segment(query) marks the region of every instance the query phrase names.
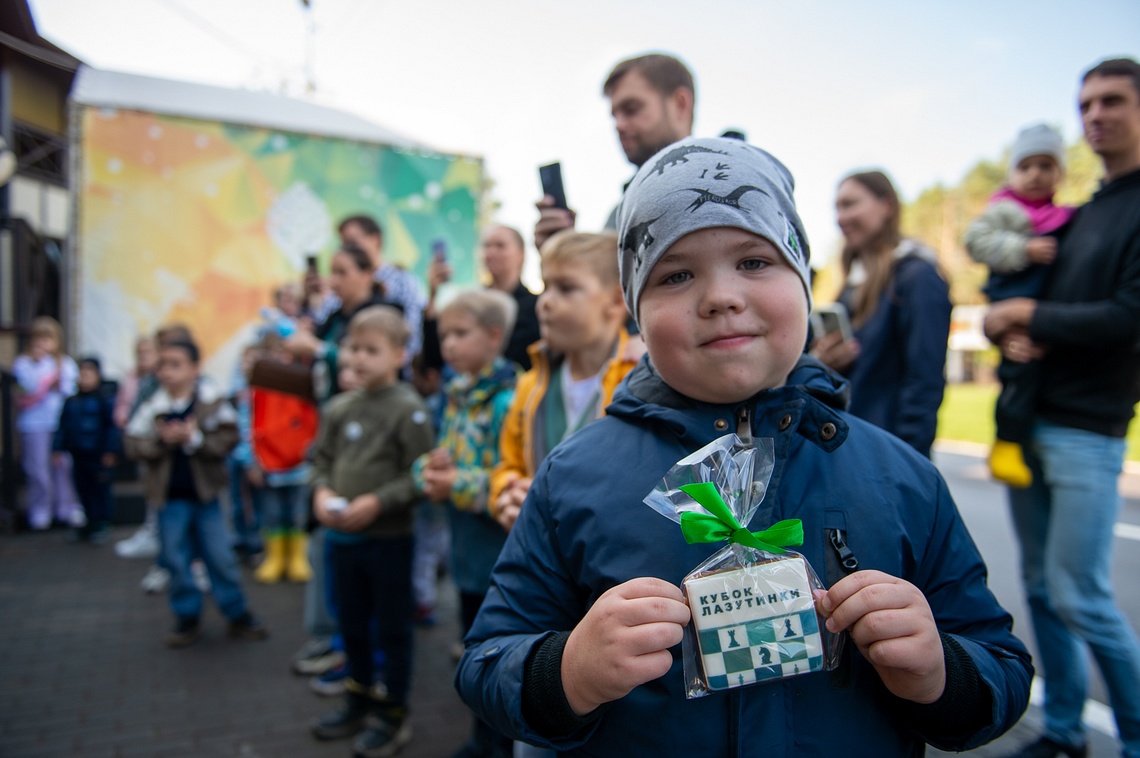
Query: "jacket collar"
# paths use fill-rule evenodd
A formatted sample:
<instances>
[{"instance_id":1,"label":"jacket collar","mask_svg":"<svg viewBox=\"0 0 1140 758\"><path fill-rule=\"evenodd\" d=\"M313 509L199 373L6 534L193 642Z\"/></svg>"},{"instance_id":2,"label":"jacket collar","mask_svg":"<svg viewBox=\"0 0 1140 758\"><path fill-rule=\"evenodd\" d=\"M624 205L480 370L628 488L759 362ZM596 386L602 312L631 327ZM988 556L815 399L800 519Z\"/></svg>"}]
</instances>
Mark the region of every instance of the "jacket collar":
<instances>
[{"instance_id":1,"label":"jacket collar","mask_svg":"<svg viewBox=\"0 0 1140 758\"><path fill-rule=\"evenodd\" d=\"M484 369L472 380L463 375L456 376L448 384L446 393L449 399L458 400L474 403L481 403L502 390L512 388L517 380L517 369L512 363L500 357Z\"/></svg>"},{"instance_id":2,"label":"jacket collar","mask_svg":"<svg viewBox=\"0 0 1140 758\"><path fill-rule=\"evenodd\" d=\"M606 413L621 418L646 419L662 425L679 437L686 446L698 447L718 436L738 431L737 426L742 418L748 419L752 434L756 436L773 436L793 428L801 436L827 451L837 448L847 437L848 425L842 413L849 401L849 387L847 381L809 356L805 355L800 358L783 387L762 391L744 402L733 404L704 403L682 395L663 381L646 355L618 389Z\"/></svg>"}]
</instances>

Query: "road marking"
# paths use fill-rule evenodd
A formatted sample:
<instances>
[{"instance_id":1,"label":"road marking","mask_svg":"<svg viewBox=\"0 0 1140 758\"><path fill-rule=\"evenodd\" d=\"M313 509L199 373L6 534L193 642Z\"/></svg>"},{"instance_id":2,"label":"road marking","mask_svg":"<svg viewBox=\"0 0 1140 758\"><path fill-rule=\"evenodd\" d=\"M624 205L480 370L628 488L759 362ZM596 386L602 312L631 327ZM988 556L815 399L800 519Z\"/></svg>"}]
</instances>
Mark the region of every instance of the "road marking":
<instances>
[{"instance_id":1,"label":"road marking","mask_svg":"<svg viewBox=\"0 0 1140 758\"><path fill-rule=\"evenodd\" d=\"M1112 709L1108 706L1092 699L1087 699L1082 714L1082 719L1086 726L1114 738L1118 737ZM1039 677L1034 677L1031 685L1030 704L1042 708L1044 704L1044 681Z\"/></svg>"},{"instance_id":2,"label":"road marking","mask_svg":"<svg viewBox=\"0 0 1140 758\"><path fill-rule=\"evenodd\" d=\"M1122 522L1117 522L1114 526L1114 534L1118 537L1135 541L1140 541L1140 526Z\"/></svg>"}]
</instances>

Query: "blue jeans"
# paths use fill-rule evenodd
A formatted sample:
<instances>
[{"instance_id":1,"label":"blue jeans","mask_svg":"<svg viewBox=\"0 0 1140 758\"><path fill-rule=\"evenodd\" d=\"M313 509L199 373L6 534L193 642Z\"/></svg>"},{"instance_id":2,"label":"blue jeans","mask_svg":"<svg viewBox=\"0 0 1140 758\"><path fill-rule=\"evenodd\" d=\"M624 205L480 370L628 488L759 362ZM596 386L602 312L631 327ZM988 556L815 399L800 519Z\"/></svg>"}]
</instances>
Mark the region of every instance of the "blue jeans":
<instances>
[{"instance_id":1,"label":"blue jeans","mask_svg":"<svg viewBox=\"0 0 1140 758\"><path fill-rule=\"evenodd\" d=\"M180 617L198 618L202 610L202 594L196 587L191 570L192 559L199 556L203 559L211 582L213 598L224 616L232 620L246 611L246 603L240 584L240 571L231 547L219 502L200 503L186 500L171 500L159 511L157 520L161 546L159 563L171 573L170 601L173 612Z\"/></svg>"},{"instance_id":2,"label":"blue jeans","mask_svg":"<svg viewBox=\"0 0 1140 758\"><path fill-rule=\"evenodd\" d=\"M1113 528L1121 504L1117 486L1125 449L1125 440L1039 421L1034 426L1025 454L1034 478L1030 488L1009 490L1012 516L1021 551L1022 573L1044 676L1046 736L1064 744L1077 745L1086 741L1081 715L1087 691L1088 667L1085 644L1091 651L1106 682L1125 755L1140 756L1140 642L1113 598L1110 575Z\"/></svg>"},{"instance_id":3,"label":"blue jeans","mask_svg":"<svg viewBox=\"0 0 1140 758\"><path fill-rule=\"evenodd\" d=\"M239 551L249 553L257 553L262 551L263 547L260 535L261 502L259 488L252 487L246 477L246 467L231 455L227 462L230 490L231 520L233 532L233 548Z\"/></svg>"},{"instance_id":4,"label":"blue jeans","mask_svg":"<svg viewBox=\"0 0 1140 758\"><path fill-rule=\"evenodd\" d=\"M268 535L278 532L304 532L309 512L309 487L304 484L254 488L254 502L259 504L262 530Z\"/></svg>"}]
</instances>

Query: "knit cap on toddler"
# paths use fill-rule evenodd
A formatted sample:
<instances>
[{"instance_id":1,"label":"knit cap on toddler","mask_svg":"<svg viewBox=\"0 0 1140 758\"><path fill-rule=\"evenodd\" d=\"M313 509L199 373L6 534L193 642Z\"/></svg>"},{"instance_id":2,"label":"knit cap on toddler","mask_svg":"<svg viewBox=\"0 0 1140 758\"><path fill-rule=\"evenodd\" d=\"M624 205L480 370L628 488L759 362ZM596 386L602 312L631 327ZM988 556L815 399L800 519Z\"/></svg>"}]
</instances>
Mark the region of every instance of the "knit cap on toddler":
<instances>
[{"instance_id":1,"label":"knit cap on toddler","mask_svg":"<svg viewBox=\"0 0 1140 758\"><path fill-rule=\"evenodd\" d=\"M1059 131L1045 124L1038 124L1024 128L1020 131L1012 146L1009 164L1011 169L1017 167L1024 158L1039 155L1045 155L1054 158L1059 166L1063 166L1065 152L1063 138Z\"/></svg>"}]
</instances>

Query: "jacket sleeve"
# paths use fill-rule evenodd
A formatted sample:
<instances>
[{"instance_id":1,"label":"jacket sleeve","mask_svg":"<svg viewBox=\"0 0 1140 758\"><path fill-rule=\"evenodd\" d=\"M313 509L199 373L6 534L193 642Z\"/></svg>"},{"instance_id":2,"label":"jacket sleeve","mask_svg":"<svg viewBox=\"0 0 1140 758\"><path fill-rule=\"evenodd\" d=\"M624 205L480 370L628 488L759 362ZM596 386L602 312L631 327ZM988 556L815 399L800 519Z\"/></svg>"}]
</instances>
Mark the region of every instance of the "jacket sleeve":
<instances>
[{"instance_id":1,"label":"jacket sleeve","mask_svg":"<svg viewBox=\"0 0 1140 758\"><path fill-rule=\"evenodd\" d=\"M236 413L227 400L219 400L214 408L199 424L202 437L201 444L192 451L193 455L207 458L224 459L238 443L240 439Z\"/></svg>"},{"instance_id":2,"label":"jacket sleeve","mask_svg":"<svg viewBox=\"0 0 1140 758\"><path fill-rule=\"evenodd\" d=\"M334 442L339 434L339 426L340 414L338 410L340 400L334 397L324 408L321 414L317 437L313 447L313 457L310 475L310 485L314 491L321 487L332 489L331 479L333 462L335 457L335 447Z\"/></svg>"},{"instance_id":3,"label":"jacket sleeve","mask_svg":"<svg viewBox=\"0 0 1140 758\"><path fill-rule=\"evenodd\" d=\"M935 436L938 410L942 402L945 384L944 370L950 325L951 309L948 286L934 267L925 261L915 260L901 264L897 271L897 293L902 302L900 312L900 335L904 358L896 434L913 447L928 456Z\"/></svg>"},{"instance_id":4,"label":"jacket sleeve","mask_svg":"<svg viewBox=\"0 0 1140 758\"><path fill-rule=\"evenodd\" d=\"M489 509L490 485L491 474L500 457L501 430L513 401L514 394L513 389L499 391L492 400L491 417L488 428L484 430L484 449L480 451L480 459L475 465L463 466L459 468L456 481L453 486L451 499L456 508L469 512L486 513Z\"/></svg>"},{"instance_id":5,"label":"jacket sleeve","mask_svg":"<svg viewBox=\"0 0 1140 758\"><path fill-rule=\"evenodd\" d=\"M543 463L493 571L490 588L466 640L466 651L457 668L455 682L461 697L474 713L504 735L557 750L570 750L584 743L598 726L595 720L572 734L553 739L537 732L524 716L522 700L523 680L528 660L536 647L557 633L571 631L585 613L585 591L580 591L558 550L553 520L550 515L550 495L545 474L551 465L549 459Z\"/></svg>"},{"instance_id":6,"label":"jacket sleeve","mask_svg":"<svg viewBox=\"0 0 1140 758\"><path fill-rule=\"evenodd\" d=\"M431 450L434 444L434 436L428 412L421 404L404 411L397 432L400 451L399 473L374 491L381 503L381 513L386 514L409 509L414 506L420 495L413 478L411 469L417 458Z\"/></svg>"},{"instance_id":7,"label":"jacket sleeve","mask_svg":"<svg viewBox=\"0 0 1140 758\"><path fill-rule=\"evenodd\" d=\"M110 453L117 456L122 454L122 432L115 419L116 409L116 403L115 398L109 397L104 400L102 421L104 433L102 450L106 453Z\"/></svg>"},{"instance_id":8,"label":"jacket sleeve","mask_svg":"<svg viewBox=\"0 0 1140 758\"><path fill-rule=\"evenodd\" d=\"M169 449L163 441L157 436L141 436L128 433L124 438L124 448L126 456L134 460L151 461L160 460L169 454Z\"/></svg>"},{"instance_id":9,"label":"jacket sleeve","mask_svg":"<svg viewBox=\"0 0 1140 758\"><path fill-rule=\"evenodd\" d=\"M496 516L495 505L511 477L527 477L524 449L525 404L529 390L533 385L533 374L528 372L521 378L511 403L502 421L499 446L499 461L492 470L489 489L488 511L492 516Z\"/></svg>"},{"instance_id":10,"label":"jacket sleeve","mask_svg":"<svg viewBox=\"0 0 1140 758\"><path fill-rule=\"evenodd\" d=\"M898 701L902 713L906 714L913 729L924 739L941 750L956 751L969 750L995 739L1013 726L1027 708L1033 669L1028 651L1012 632L1012 618L998 603L988 588L986 568L944 483L939 476L933 528L923 539L927 548L912 580L926 596L940 632L959 645L988 691L990 712L987 724L958 728L948 721L922 718L923 706ZM957 684L948 677L967 675L961 670L954 674L948 669L947 691ZM968 712L970 704L962 704L957 711Z\"/></svg>"},{"instance_id":11,"label":"jacket sleeve","mask_svg":"<svg viewBox=\"0 0 1140 758\"><path fill-rule=\"evenodd\" d=\"M1035 341L1046 344L1092 348L1116 346L1128 350L1137 339L1140 322L1140 235L1130 244L1114 290L1110 298L1097 301L1081 302L1038 301L1030 327L1030 335Z\"/></svg>"},{"instance_id":12,"label":"jacket sleeve","mask_svg":"<svg viewBox=\"0 0 1140 758\"><path fill-rule=\"evenodd\" d=\"M963 243L972 259L989 267L991 271L1001 274L1012 273L1025 269L1029 263L1025 244L1032 235L1032 228L1029 218L1015 203L1004 201L989 205L981 215L969 225L963 237Z\"/></svg>"}]
</instances>

